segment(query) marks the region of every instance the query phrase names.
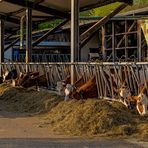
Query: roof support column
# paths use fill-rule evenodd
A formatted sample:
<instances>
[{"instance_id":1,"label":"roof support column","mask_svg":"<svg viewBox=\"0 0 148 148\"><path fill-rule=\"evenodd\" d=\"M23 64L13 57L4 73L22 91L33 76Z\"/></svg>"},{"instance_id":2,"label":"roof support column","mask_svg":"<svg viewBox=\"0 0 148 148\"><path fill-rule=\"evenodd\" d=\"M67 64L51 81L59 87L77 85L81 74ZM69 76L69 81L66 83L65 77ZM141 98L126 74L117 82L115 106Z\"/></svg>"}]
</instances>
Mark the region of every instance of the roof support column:
<instances>
[{"instance_id":1,"label":"roof support column","mask_svg":"<svg viewBox=\"0 0 148 148\"><path fill-rule=\"evenodd\" d=\"M32 10L29 8L27 8L26 11L26 72L28 72L28 65L27 67L28 62L31 62L31 58L32 46Z\"/></svg>"},{"instance_id":2,"label":"roof support column","mask_svg":"<svg viewBox=\"0 0 148 148\"><path fill-rule=\"evenodd\" d=\"M0 63L4 62L4 20L1 19L0 22ZM1 66L3 65L0 65L0 76L2 76L2 71Z\"/></svg>"},{"instance_id":3,"label":"roof support column","mask_svg":"<svg viewBox=\"0 0 148 148\"><path fill-rule=\"evenodd\" d=\"M79 52L79 8L80 10L79 5L79 0L71 0L71 63L79 61L79 55L80 57ZM74 84L75 74L74 69L74 65L72 65L71 68L71 84Z\"/></svg>"},{"instance_id":4,"label":"roof support column","mask_svg":"<svg viewBox=\"0 0 148 148\"><path fill-rule=\"evenodd\" d=\"M24 24L26 15L25 15L21 17L20 24L20 49L24 49L24 31L25 27Z\"/></svg>"}]
</instances>

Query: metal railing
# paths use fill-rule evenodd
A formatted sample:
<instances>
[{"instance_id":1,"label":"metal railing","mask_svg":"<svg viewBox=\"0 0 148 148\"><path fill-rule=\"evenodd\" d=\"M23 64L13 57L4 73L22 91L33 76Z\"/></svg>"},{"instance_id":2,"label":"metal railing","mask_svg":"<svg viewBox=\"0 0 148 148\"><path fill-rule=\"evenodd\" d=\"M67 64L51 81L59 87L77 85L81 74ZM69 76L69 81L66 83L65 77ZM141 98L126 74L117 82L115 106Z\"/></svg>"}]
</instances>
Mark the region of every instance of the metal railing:
<instances>
[{"instance_id":1,"label":"metal railing","mask_svg":"<svg viewBox=\"0 0 148 148\"><path fill-rule=\"evenodd\" d=\"M141 86L145 84L145 83L148 79L148 62L137 62L139 63L132 62L128 62L114 63L110 62L98 63L85 63L80 62L78 63L31 63L27 64L29 71L39 71L41 75L42 74L46 74L48 82L48 86L51 90L51 88L56 88L57 81L63 80L66 76L70 75L70 71L71 65L74 65L76 79L79 79L81 74L85 75L84 76L84 81L86 82L92 75L96 75L96 80L98 95L99 98L104 97L117 98L116 94L113 90L115 82L117 89L121 87L123 82L125 82L126 83L128 88L130 88L131 92L136 95L139 93L140 89ZM7 70L11 71L9 70L15 69L19 72L25 72L26 70L26 63L1 63L0 65L2 68L2 73L3 73Z\"/></svg>"}]
</instances>

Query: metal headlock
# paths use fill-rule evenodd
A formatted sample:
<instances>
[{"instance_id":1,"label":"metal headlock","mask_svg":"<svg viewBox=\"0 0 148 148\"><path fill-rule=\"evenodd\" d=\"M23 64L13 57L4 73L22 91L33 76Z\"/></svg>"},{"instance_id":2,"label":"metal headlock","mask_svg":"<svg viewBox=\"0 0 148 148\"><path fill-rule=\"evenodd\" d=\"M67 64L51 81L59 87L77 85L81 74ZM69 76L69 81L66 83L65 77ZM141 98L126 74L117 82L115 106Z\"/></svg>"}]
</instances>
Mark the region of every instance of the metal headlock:
<instances>
[{"instance_id":1,"label":"metal headlock","mask_svg":"<svg viewBox=\"0 0 148 148\"><path fill-rule=\"evenodd\" d=\"M84 80L85 82L89 80L92 75L96 75L96 82L98 94L98 98L108 97L113 98L117 98L116 93L113 92L114 82L117 86L117 90L121 87L123 82L125 81L127 85L133 93L137 95L139 93L140 89L140 85L146 85L148 89L148 87L146 82L148 82L148 62L114 62L116 63L108 62L96 63L92 62L90 63L86 62L70 63L49 63L51 62L47 63L43 62L45 63L27 63L29 68L29 72L34 71L39 71L41 75L42 74L45 74L47 79L48 88L55 88L57 83L57 81L62 81L65 77L70 75L70 65L74 65L75 70L76 80L78 80L82 74L84 76ZM26 72L26 63L14 63L10 62L8 63L1 63L0 66L3 74L5 71L9 71L13 69L16 69L18 73L22 72Z\"/></svg>"}]
</instances>

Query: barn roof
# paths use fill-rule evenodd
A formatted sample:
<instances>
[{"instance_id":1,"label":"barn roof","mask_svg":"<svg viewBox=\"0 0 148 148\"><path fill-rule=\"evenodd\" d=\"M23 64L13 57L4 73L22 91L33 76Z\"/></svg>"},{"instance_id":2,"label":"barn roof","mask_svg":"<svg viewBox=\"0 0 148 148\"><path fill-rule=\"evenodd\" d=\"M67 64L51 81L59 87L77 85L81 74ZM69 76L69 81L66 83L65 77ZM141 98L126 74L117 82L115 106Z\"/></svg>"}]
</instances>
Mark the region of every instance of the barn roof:
<instances>
[{"instance_id":1,"label":"barn roof","mask_svg":"<svg viewBox=\"0 0 148 148\"><path fill-rule=\"evenodd\" d=\"M0 0L0 17L8 22L12 22L10 23L6 23L6 27L10 27L11 28L18 25L13 25L15 24L19 24L21 16L23 16L25 13L25 8L28 7L32 9L33 9L33 21L40 21L48 19L55 17L60 18L66 18L70 17L70 11L71 7L70 4L71 0ZM112 3L117 2L123 2L127 3L132 4L132 0L80 0L80 11L82 11L97 7L98 7Z\"/></svg>"}]
</instances>

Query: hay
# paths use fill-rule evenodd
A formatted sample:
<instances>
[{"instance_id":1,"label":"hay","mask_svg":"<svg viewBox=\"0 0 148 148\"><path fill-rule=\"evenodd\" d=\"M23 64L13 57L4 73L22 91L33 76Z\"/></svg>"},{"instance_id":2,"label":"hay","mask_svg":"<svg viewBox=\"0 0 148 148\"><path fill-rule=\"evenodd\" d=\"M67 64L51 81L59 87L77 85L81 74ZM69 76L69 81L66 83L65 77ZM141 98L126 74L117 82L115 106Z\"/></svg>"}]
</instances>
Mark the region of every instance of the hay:
<instances>
[{"instance_id":1,"label":"hay","mask_svg":"<svg viewBox=\"0 0 148 148\"><path fill-rule=\"evenodd\" d=\"M55 106L61 101L62 101L62 98L61 98L57 95L53 93L49 93L48 91L44 90L39 91L29 90L22 88L14 88L9 85L4 84L0 86L0 100L5 104L6 108L9 111L25 113L24 112L30 113L34 113L45 112L50 110Z\"/></svg>"},{"instance_id":2,"label":"hay","mask_svg":"<svg viewBox=\"0 0 148 148\"><path fill-rule=\"evenodd\" d=\"M46 118L45 124L49 123L49 124L55 132L60 133L64 133L72 135L93 135L102 134L107 132L115 127L122 126L122 125L131 124L134 122L132 118L132 114L128 111L128 109L121 104L117 102L113 102L113 103L106 101L102 101L89 99L85 101L80 101L72 100L68 102L62 102L56 106L56 107L51 110Z\"/></svg>"},{"instance_id":3,"label":"hay","mask_svg":"<svg viewBox=\"0 0 148 148\"><path fill-rule=\"evenodd\" d=\"M82 101L82 100L76 101L78 100L71 100L66 102L62 101L65 98L62 98L57 95L46 90L42 90L38 92L37 91L29 90L21 88L12 88L11 86L3 84L4 85L0 85L0 99L1 103L3 103L7 110L12 111L18 112L37 113L47 113L41 115L44 117L42 123L37 126L42 127L49 127L49 132L53 132L57 134L67 135L86 136L109 136L113 137L114 136L134 137L143 140L148 141L148 117L142 117L134 113L129 110L122 104L118 102L111 102L106 100L90 99Z\"/></svg>"},{"instance_id":4,"label":"hay","mask_svg":"<svg viewBox=\"0 0 148 148\"><path fill-rule=\"evenodd\" d=\"M42 124L42 127L46 126L47 127L48 126L51 131L53 131L58 134L63 134L81 136L106 136L117 137L115 136L121 137L134 136L139 139L148 139L147 134L148 136L148 125L146 129L147 122L147 118L142 116L143 120L139 115L134 114L129 110L122 104L118 102L110 102L105 100L89 99L85 101L80 101L72 100L68 102L62 102L52 109L45 118ZM140 132L140 131L144 131L145 132Z\"/></svg>"}]
</instances>

